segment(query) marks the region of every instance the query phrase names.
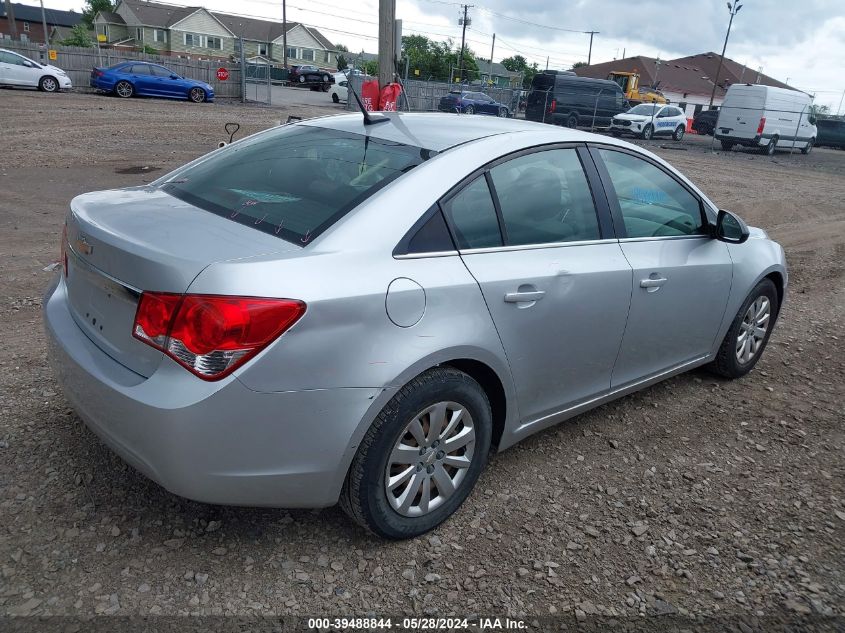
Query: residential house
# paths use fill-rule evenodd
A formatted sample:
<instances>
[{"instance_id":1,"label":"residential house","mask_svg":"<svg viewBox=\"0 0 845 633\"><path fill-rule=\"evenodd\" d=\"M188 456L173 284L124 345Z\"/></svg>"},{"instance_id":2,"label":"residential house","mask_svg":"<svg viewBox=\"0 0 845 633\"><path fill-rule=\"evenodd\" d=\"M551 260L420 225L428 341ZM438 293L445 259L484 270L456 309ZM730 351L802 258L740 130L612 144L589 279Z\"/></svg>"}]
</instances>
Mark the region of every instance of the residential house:
<instances>
[{"instance_id":1,"label":"residential house","mask_svg":"<svg viewBox=\"0 0 845 633\"><path fill-rule=\"evenodd\" d=\"M41 7L11 3L11 15L7 15L7 8L5 2L0 2L0 41L14 37L24 42L45 43ZM44 13L50 42L56 42L69 36L73 27L81 22L82 18L81 14L76 12L51 9L45 9ZM10 18L14 17L14 27Z\"/></svg>"},{"instance_id":2,"label":"residential house","mask_svg":"<svg viewBox=\"0 0 845 633\"><path fill-rule=\"evenodd\" d=\"M141 49L146 46L156 49L160 54L189 58L231 60L236 61L241 55L240 45L243 40L243 54L250 61L262 63L282 62L284 58L283 35L286 31L288 64L310 63L333 69L337 61L337 54L332 43L315 29L296 22L289 22L283 27L282 23L207 10L202 7L173 5L143 0L119 0L114 12L100 12L95 19L96 33L105 35L107 46Z\"/></svg>"},{"instance_id":3,"label":"residential house","mask_svg":"<svg viewBox=\"0 0 845 633\"><path fill-rule=\"evenodd\" d=\"M510 71L500 63L493 63L491 68L489 61L477 60L480 71L480 80L483 85L489 85L501 88L518 88L522 87L523 73Z\"/></svg>"},{"instance_id":4,"label":"residential house","mask_svg":"<svg viewBox=\"0 0 845 633\"><path fill-rule=\"evenodd\" d=\"M712 51L671 60L661 60L644 56L635 56L576 68L573 72L582 77L606 78L611 71L634 72L640 74L640 87L657 86L667 99L680 107L691 117L709 106L720 55ZM790 88L785 84L726 57L721 68L713 102L714 106L720 106L729 86L738 83L756 83L772 86Z\"/></svg>"}]
</instances>

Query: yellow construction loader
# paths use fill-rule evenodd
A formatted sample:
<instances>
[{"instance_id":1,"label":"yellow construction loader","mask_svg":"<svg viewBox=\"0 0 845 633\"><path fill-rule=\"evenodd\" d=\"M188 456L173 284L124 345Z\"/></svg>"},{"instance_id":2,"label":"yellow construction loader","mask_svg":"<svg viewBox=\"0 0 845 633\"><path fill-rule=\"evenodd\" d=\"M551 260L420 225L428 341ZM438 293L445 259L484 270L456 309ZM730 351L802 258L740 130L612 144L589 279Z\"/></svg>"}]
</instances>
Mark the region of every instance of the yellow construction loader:
<instances>
[{"instance_id":1,"label":"yellow construction loader","mask_svg":"<svg viewBox=\"0 0 845 633\"><path fill-rule=\"evenodd\" d=\"M639 86L641 76L636 72L613 71L608 75L607 79L614 81L621 87L627 99L632 106L642 103L650 103L665 104L669 102L660 91L655 87L651 88Z\"/></svg>"}]
</instances>

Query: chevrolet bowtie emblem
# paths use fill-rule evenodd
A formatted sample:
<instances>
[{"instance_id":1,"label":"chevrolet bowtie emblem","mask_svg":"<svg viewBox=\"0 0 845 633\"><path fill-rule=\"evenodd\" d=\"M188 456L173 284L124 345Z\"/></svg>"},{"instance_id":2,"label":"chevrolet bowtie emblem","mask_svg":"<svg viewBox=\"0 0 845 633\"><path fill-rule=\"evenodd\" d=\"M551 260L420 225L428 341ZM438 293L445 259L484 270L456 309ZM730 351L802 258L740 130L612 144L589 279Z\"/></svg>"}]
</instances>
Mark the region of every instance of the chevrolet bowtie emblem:
<instances>
[{"instance_id":1,"label":"chevrolet bowtie emblem","mask_svg":"<svg viewBox=\"0 0 845 633\"><path fill-rule=\"evenodd\" d=\"M80 233L77 238L75 245L75 250L80 254L88 256L92 254L93 250L93 246L89 244L84 234Z\"/></svg>"}]
</instances>

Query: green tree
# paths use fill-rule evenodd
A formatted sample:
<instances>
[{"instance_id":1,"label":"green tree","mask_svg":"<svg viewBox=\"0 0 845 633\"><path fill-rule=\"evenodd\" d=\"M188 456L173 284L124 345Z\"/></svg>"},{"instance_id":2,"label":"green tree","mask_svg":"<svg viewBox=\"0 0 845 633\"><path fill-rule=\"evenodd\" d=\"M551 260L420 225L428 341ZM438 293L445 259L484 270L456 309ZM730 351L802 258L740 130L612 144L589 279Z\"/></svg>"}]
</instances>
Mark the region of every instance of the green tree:
<instances>
[{"instance_id":1,"label":"green tree","mask_svg":"<svg viewBox=\"0 0 845 633\"><path fill-rule=\"evenodd\" d=\"M142 51L143 53L152 55L156 55L161 54L159 50L153 47L148 44L144 44Z\"/></svg>"},{"instance_id":2,"label":"green tree","mask_svg":"<svg viewBox=\"0 0 845 633\"><path fill-rule=\"evenodd\" d=\"M338 52L348 53L349 51L348 47L342 44L336 44L335 47L335 51Z\"/></svg>"},{"instance_id":3,"label":"green tree","mask_svg":"<svg viewBox=\"0 0 845 633\"><path fill-rule=\"evenodd\" d=\"M451 39L444 42L435 41L421 35L412 35L403 37L402 46L402 57L408 59L410 75L416 78L427 80L447 81L459 75L460 51ZM464 80L478 79L478 63L472 50L467 47L464 52Z\"/></svg>"},{"instance_id":4,"label":"green tree","mask_svg":"<svg viewBox=\"0 0 845 633\"><path fill-rule=\"evenodd\" d=\"M522 72L528 68L527 60L521 55L518 54L513 56L503 59L501 63L508 70L512 72Z\"/></svg>"},{"instance_id":5,"label":"green tree","mask_svg":"<svg viewBox=\"0 0 845 633\"><path fill-rule=\"evenodd\" d=\"M61 41L61 44L66 46L89 47L93 47L95 43L86 27L82 24L78 24L73 27L69 36Z\"/></svg>"},{"instance_id":6,"label":"green tree","mask_svg":"<svg viewBox=\"0 0 845 633\"><path fill-rule=\"evenodd\" d=\"M576 62L572 65L571 70L574 70L578 68L587 66L589 65L585 62L581 61L577 62Z\"/></svg>"},{"instance_id":7,"label":"green tree","mask_svg":"<svg viewBox=\"0 0 845 633\"><path fill-rule=\"evenodd\" d=\"M85 0L85 2L82 14L82 21L89 29L93 29L95 16L100 12L110 12L115 10L115 3L110 0Z\"/></svg>"},{"instance_id":8,"label":"green tree","mask_svg":"<svg viewBox=\"0 0 845 633\"><path fill-rule=\"evenodd\" d=\"M342 54L337 54L337 70L344 70L348 67L348 63L345 56Z\"/></svg>"},{"instance_id":9,"label":"green tree","mask_svg":"<svg viewBox=\"0 0 845 633\"><path fill-rule=\"evenodd\" d=\"M361 67L362 71L366 74L372 76L377 76L379 71L379 64L377 59L373 60L363 61Z\"/></svg>"}]
</instances>

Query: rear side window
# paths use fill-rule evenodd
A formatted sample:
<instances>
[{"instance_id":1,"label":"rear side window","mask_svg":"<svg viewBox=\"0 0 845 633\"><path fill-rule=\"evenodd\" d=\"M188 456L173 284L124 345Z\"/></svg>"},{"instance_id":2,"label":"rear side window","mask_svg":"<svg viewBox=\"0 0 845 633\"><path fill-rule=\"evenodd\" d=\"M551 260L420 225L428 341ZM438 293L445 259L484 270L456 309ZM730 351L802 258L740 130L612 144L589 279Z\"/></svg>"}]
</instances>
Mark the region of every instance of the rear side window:
<instances>
[{"instance_id":1,"label":"rear side window","mask_svg":"<svg viewBox=\"0 0 845 633\"><path fill-rule=\"evenodd\" d=\"M501 210L508 245L524 245L600 239L598 221L590 188L575 149L553 149L522 156L496 166L490 172Z\"/></svg>"},{"instance_id":2,"label":"rear side window","mask_svg":"<svg viewBox=\"0 0 845 633\"><path fill-rule=\"evenodd\" d=\"M699 199L667 173L647 161L625 153L601 149L600 154L608 171L621 211L627 237L634 238L692 235L703 233L703 218Z\"/></svg>"},{"instance_id":3,"label":"rear side window","mask_svg":"<svg viewBox=\"0 0 845 633\"><path fill-rule=\"evenodd\" d=\"M495 207L484 175L480 176L445 203L444 209L452 221L458 248L463 249L495 247L503 245Z\"/></svg>"},{"instance_id":4,"label":"rear side window","mask_svg":"<svg viewBox=\"0 0 845 633\"><path fill-rule=\"evenodd\" d=\"M314 126L299 125L280 127L233 145L177 172L160 184L166 192L193 205L231 220L304 246L377 191L426 159L431 152L421 148L376 138Z\"/></svg>"}]
</instances>

